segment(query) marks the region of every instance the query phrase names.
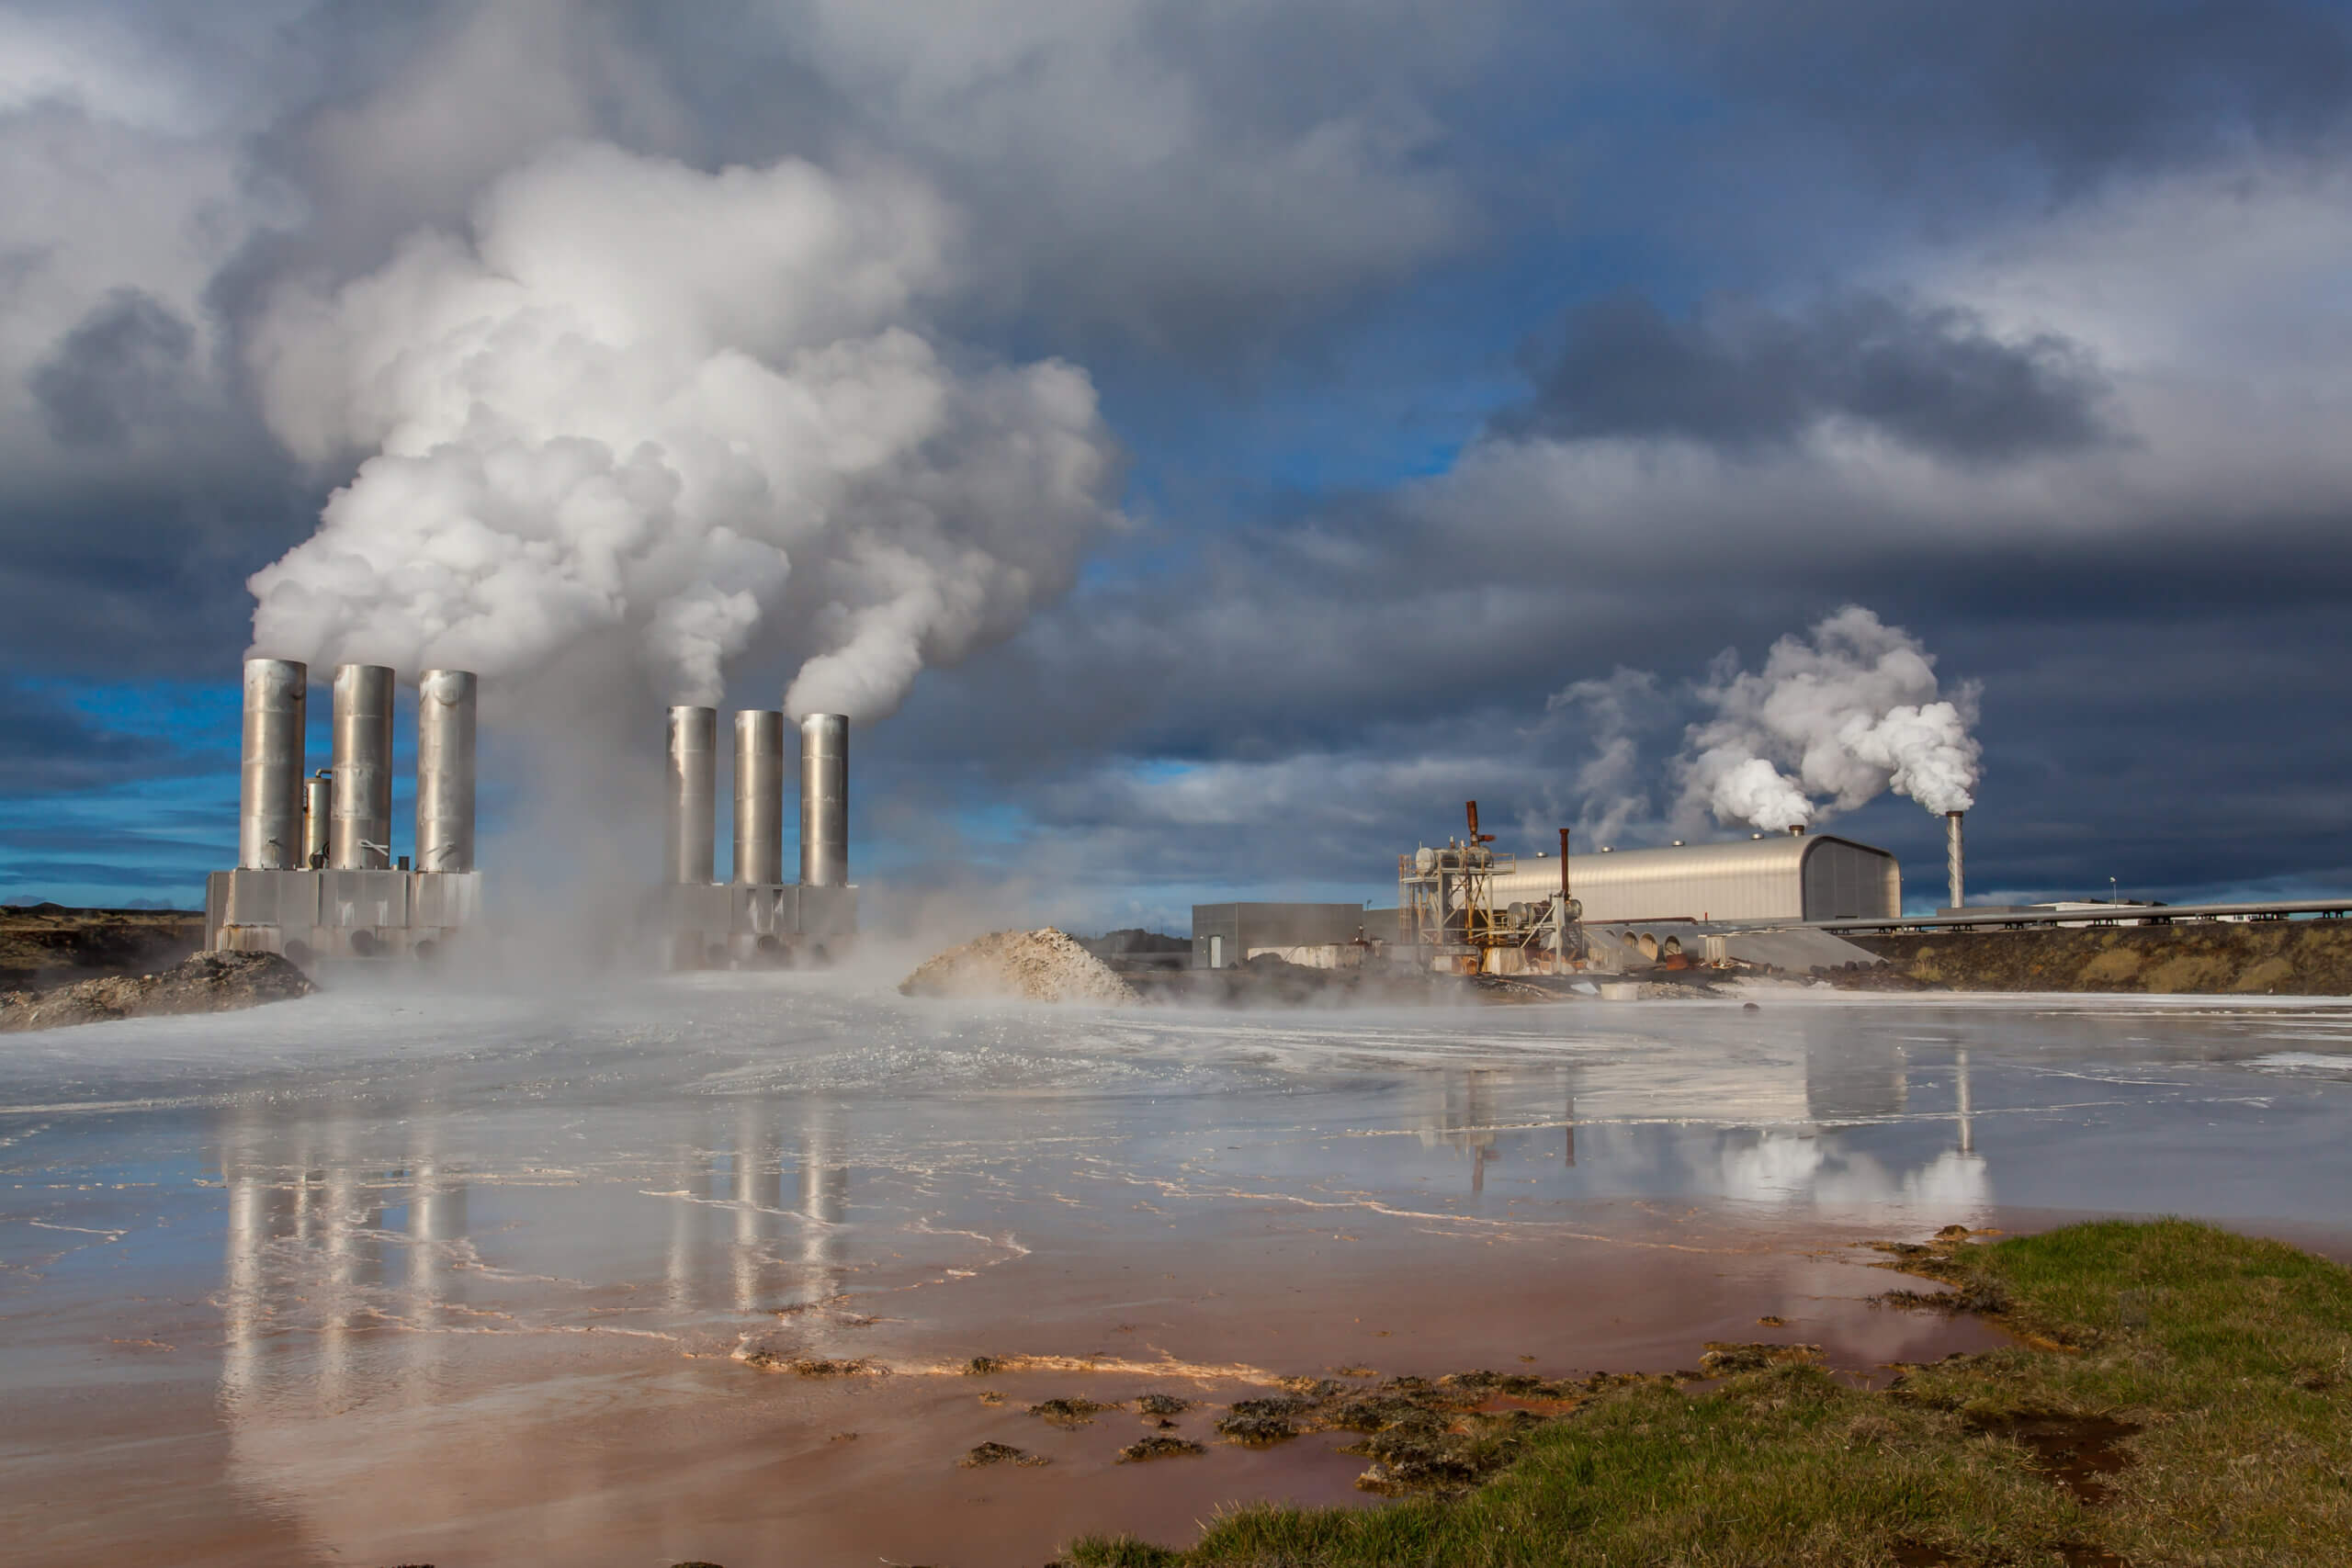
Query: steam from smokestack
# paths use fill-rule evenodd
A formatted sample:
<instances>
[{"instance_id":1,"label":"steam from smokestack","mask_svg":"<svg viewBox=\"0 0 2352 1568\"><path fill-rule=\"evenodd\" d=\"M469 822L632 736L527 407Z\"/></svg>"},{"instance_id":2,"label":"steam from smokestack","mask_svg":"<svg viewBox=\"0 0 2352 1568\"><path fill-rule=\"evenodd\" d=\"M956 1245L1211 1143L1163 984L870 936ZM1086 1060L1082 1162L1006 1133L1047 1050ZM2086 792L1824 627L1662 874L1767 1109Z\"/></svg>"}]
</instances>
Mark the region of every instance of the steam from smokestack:
<instances>
[{"instance_id":1,"label":"steam from smokestack","mask_svg":"<svg viewBox=\"0 0 2352 1568\"><path fill-rule=\"evenodd\" d=\"M1890 788L1939 815L1972 807L1982 749L1969 731L1977 717L1979 688L1971 682L1942 696L1930 656L1906 630L1883 624L1868 608L1850 604L1815 625L1808 637L1785 637L1774 644L1760 672L1745 671L1727 652L1699 690L1715 716L1690 728L1679 770L1686 811L1770 829L1810 824L1825 810L1850 811Z\"/></svg>"},{"instance_id":2,"label":"steam from smokestack","mask_svg":"<svg viewBox=\"0 0 2352 1568\"><path fill-rule=\"evenodd\" d=\"M376 272L336 288L300 287L274 299L251 351L270 428L300 458L358 467L325 507L316 535L253 578L255 645L322 666L362 660L406 668L463 667L497 679L607 667L618 644L664 702L716 704L729 660L778 652L797 666L787 706L871 719L894 710L919 672L1003 638L1070 586L1088 545L1112 522L1118 461L1087 376L1064 363L991 367L935 343L922 309L951 286L952 215L920 184L884 172L843 178L797 160L708 173L596 144L568 144L503 177L478 203L468 235L419 231Z\"/></svg>"}]
</instances>

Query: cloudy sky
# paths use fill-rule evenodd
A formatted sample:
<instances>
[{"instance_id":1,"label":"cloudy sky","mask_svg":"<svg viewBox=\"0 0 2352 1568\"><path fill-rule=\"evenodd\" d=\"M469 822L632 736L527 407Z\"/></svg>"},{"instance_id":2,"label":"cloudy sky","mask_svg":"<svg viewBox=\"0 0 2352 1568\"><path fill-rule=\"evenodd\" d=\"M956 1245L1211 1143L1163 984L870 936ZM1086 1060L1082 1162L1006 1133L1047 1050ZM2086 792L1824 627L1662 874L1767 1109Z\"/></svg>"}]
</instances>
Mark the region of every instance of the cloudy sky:
<instances>
[{"instance_id":1,"label":"cloudy sky","mask_svg":"<svg viewBox=\"0 0 2352 1568\"><path fill-rule=\"evenodd\" d=\"M2291 0L739 0L713 3L5 0L0 44L0 900L187 904L234 850L236 662L246 653L476 664L490 673L490 835L519 845L584 754L611 759L603 825L633 846L624 807L654 769L663 701L854 711L861 874L902 886L1008 886L1071 924L1181 923L1196 897L1393 897L1393 854L1453 829L1465 796L1526 850L1566 823L1620 844L1749 829L1693 804L1692 728L1721 717L1726 682L1852 604L1908 635L1982 746L1970 838L1974 896L2290 896L2352 886L2352 17ZM1894 793L1820 820L1903 853L1912 904L1940 902L1940 820Z\"/></svg>"}]
</instances>

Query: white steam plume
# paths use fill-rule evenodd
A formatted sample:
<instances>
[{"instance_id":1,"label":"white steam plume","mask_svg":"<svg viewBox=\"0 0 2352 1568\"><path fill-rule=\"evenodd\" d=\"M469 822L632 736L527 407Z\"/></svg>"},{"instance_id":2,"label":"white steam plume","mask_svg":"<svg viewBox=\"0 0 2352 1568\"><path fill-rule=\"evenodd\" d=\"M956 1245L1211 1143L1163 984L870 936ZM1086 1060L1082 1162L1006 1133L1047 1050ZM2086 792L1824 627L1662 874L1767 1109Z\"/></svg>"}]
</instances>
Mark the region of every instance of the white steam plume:
<instances>
[{"instance_id":1,"label":"white steam plume","mask_svg":"<svg viewBox=\"0 0 2352 1568\"><path fill-rule=\"evenodd\" d=\"M1777 829L1809 823L1824 809L1852 810L1891 787L1935 814L1971 807L1981 750L1970 730L1976 718L1979 690L1972 682L1941 697L1932 658L1906 630L1884 625L1869 609L1850 604L1815 625L1808 639L1786 636L1773 645L1761 673L1741 671L1728 652L1699 690L1715 716L1690 728L1679 770L1685 816L1711 812L1719 820Z\"/></svg>"},{"instance_id":2,"label":"white steam plume","mask_svg":"<svg viewBox=\"0 0 2352 1568\"><path fill-rule=\"evenodd\" d=\"M256 651L311 660L458 666L497 677L608 669L619 647L667 701L717 702L729 662L752 650L798 661L786 705L869 719L895 709L919 671L1012 635L1034 608L1068 590L1088 545L1109 525L1119 461L1085 373L1058 361L1002 367L954 357L923 331L919 307L948 288L952 216L923 186L886 173L844 179L797 160L710 174L597 143L562 146L500 179L477 204L468 237L420 231L377 271L336 288L294 288L277 298L254 339L253 358L270 426L297 456L317 462L362 459L310 539L253 578Z\"/></svg>"}]
</instances>

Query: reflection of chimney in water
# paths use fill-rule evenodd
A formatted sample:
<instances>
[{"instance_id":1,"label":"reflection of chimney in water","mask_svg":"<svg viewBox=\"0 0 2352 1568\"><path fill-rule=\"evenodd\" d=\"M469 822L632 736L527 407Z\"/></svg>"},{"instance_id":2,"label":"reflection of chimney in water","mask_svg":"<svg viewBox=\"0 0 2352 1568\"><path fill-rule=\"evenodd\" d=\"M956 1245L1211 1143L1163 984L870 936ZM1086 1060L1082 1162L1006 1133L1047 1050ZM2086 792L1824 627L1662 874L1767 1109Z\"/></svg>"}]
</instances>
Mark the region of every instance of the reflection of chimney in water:
<instances>
[{"instance_id":1,"label":"reflection of chimney in water","mask_svg":"<svg viewBox=\"0 0 2352 1568\"><path fill-rule=\"evenodd\" d=\"M740 1110L733 1155L735 1227L733 1265L736 1309L747 1313L757 1309L761 1275L766 1260L764 1247L771 1213L781 1209L781 1174L765 1121L765 1107L756 1100L748 1102Z\"/></svg>"},{"instance_id":2,"label":"reflection of chimney in water","mask_svg":"<svg viewBox=\"0 0 2352 1568\"><path fill-rule=\"evenodd\" d=\"M1956 1103L1961 1153L1973 1154L1972 1100L1968 1053L1964 1048L1956 1052Z\"/></svg>"},{"instance_id":3,"label":"reflection of chimney in water","mask_svg":"<svg viewBox=\"0 0 2352 1568\"><path fill-rule=\"evenodd\" d=\"M220 1380L222 1400L232 1411L255 1390L264 1316L264 1259L269 1237L267 1220L268 1185L261 1170L261 1130L255 1111L240 1107L223 1132L221 1178L228 1191L223 1301L223 1347Z\"/></svg>"},{"instance_id":4,"label":"reflection of chimney in water","mask_svg":"<svg viewBox=\"0 0 2352 1568\"><path fill-rule=\"evenodd\" d=\"M1576 1167L1577 1161L1575 1115L1575 1101L1573 1096L1566 1099L1564 1111L1564 1166L1572 1168Z\"/></svg>"}]
</instances>

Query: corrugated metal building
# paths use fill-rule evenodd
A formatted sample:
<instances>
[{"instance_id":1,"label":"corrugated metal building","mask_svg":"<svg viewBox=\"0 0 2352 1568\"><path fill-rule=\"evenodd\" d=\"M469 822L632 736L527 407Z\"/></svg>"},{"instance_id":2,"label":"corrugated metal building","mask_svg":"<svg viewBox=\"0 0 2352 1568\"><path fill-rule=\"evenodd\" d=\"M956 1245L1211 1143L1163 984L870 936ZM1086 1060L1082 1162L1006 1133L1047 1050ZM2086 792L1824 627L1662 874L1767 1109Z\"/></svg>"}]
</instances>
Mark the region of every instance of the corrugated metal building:
<instances>
[{"instance_id":1,"label":"corrugated metal building","mask_svg":"<svg viewBox=\"0 0 2352 1568\"><path fill-rule=\"evenodd\" d=\"M1313 903L1234 903L1193 906L1193 968L1220 968L1240 964L1253 953L1352 943L1366 934L1366 912L1361 905ZM1385 940L1393 930L1393 915L1390 926L1371 933Z\"/></svg>"},{"instance_id":2,"label":"corrugated metal building","mask_svg":"<svg viewBox=\"0 0 2352 1568\"><path fill-rule=\"evenodd\" d=\"M1800 921L1850 918L1894 918L1901 914L1900 873L1895 857L1887 852L1833 835L1809 834L1576 855L1569 860L1570 887L1588 922L1679 919L1723 921ZM1541 899L1559 891L1558 860L1521 860L1515 872L1494 878L1493 900L1498 908L1513 901Z\"/></svg>"}]
</instances>

